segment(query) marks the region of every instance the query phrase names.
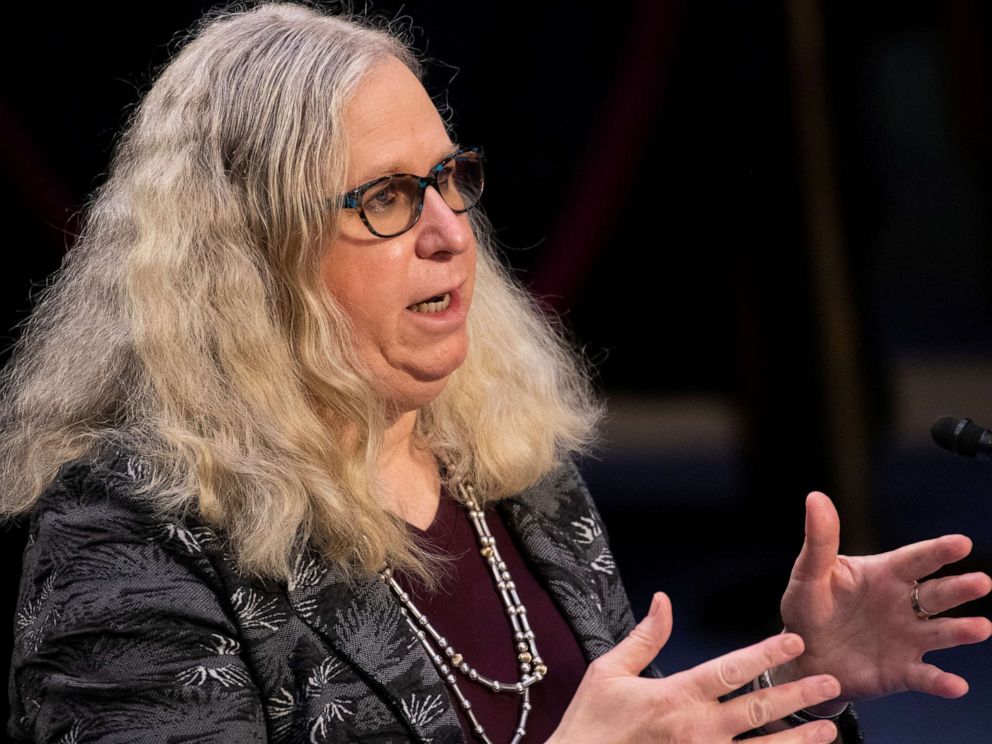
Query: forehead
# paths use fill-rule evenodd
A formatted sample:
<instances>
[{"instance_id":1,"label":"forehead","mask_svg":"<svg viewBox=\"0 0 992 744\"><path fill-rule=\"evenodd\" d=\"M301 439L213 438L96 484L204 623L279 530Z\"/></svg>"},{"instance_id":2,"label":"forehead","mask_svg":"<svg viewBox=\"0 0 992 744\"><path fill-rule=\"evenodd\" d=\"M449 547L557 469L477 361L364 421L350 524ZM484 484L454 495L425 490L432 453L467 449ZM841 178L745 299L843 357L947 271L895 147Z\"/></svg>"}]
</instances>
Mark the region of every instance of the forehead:
<instances>
[{"instance_id":1,"label":"forehead","mask_svg":"<svg viewBox=\"0 0 992 744\"><path fill-rule=\"evenodd\" d=\"M344 128L348 151L348 185L352 186L388 173L403 172L422 174L452 149L453 145L439 113L424 88L414 74L396 58L389 57L373 67L362 80L344 110Z\"/></svg>"}]
</instances>

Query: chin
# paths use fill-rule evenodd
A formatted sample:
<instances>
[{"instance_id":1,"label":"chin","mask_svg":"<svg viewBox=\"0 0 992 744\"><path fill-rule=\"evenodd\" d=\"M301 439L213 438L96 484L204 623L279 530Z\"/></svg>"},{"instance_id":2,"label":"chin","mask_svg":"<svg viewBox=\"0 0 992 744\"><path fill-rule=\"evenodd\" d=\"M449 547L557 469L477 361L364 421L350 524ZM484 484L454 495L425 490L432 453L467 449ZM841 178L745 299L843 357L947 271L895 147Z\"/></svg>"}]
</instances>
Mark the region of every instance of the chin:
<instances>
[{"instance_id":1,"label":"chin","mask_svg":"<svg viewBox=\"0 0 992 744\"><path fill-rule=\"evenodd\" d=\"M378 367L378 376L373 369L373 378L379 381L377 387L384 398L403 410L413 410L433 402L444 390L451 376L462 364L467 357L468 349L467 338L460 343L450 344L445 349L435 349L432 353L406 354L403 358L385 359L386 364Z\"/></svg>"},{"instance_id":2,"label":"chin","mask_svg":"<svg viewBox=\"0 0 992 744\"><path fill-rule=\"evenodd\" d=\"M463 360L459 359L457 364L451 364L439 369L421 369L405 373L400 380L396 380L390 391L384 391L387 396L406 410L410 410L422 407L434 401L445 389L453 373L458 369Z\"/></svg>"},{"instance_id":3,"label":"chin","mask_svg":"<svg viewBox=\"0 0 992 744\"><path fill-rule=\"evenodd\" d=\"M370 380L373 388L386 403L405 410L417 408L434 400L444 389L452 370L446 370L415 368L409 366L384 365L370 371Z\"/></svg>"},{"instance_id":4,"label":"chin","mask_svg":"<svg viewBox=\"0 0 992 744\"><path fill-rule=\"evenodd\" d=\"M433 402L443 391L447 384L447 377L440 380L429 382L419 382L384 391L393 408L399 411L410 411L419 409Z\"/></svg>"}]
</instances>

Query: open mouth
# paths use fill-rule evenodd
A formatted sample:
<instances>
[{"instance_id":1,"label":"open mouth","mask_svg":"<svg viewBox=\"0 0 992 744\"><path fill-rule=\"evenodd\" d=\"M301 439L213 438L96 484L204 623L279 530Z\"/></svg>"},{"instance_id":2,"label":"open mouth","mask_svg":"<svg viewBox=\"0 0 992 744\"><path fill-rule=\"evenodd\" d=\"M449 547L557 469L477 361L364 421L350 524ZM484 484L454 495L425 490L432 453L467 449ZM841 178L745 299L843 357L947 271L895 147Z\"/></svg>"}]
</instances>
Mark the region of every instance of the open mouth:
<instances>
[{"instance_id":1,"label":"open mouth","mask_svg":"<svg viewBox=\"0 0 992 744\"><path fill-rule=\"evenodd\" d=\"M407 309L414 312L430 314L441 312L448 308L451 302L451 293L445 293L427 299L421 302L410 305Z\"/></svg>"}]
</instances>

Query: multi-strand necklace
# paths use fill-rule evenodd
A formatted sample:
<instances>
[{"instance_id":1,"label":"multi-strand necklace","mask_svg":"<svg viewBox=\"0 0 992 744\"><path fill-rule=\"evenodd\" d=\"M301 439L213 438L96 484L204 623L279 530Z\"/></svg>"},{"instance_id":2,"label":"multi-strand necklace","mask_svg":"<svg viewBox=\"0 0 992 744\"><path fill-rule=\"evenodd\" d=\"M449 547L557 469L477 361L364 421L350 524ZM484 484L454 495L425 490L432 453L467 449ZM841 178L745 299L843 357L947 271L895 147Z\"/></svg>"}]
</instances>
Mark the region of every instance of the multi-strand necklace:
<instances>
[{"instance_id":1,"label":"multi-strand necklace","mask_svg":"<svg viewBox=\"0 0 992 744\"><path fill-rule=\"evenodd\" d=\"M472 682L486 686L494 693L508 693L521 695L521 706L518 724L510 744L518 744L526 734L526 724L531 708L529 687L546 676L548 669L539 655L534 634L528 622L526 608L520 599L506 563L502 559L471 485L458 483L457 489L478 537L481 555L489 566L497 592L501 597L511 624L520 676L516 682L504 682L486 677L466 661L431 624L426 616L415 607L410 596L397 581L388 567L382 570L380 575L401 603L400 610L471 723L473 732L483 744L493 744L473 712L471 703L460 690L454 670Z\"/></svg>"}]
</instances>

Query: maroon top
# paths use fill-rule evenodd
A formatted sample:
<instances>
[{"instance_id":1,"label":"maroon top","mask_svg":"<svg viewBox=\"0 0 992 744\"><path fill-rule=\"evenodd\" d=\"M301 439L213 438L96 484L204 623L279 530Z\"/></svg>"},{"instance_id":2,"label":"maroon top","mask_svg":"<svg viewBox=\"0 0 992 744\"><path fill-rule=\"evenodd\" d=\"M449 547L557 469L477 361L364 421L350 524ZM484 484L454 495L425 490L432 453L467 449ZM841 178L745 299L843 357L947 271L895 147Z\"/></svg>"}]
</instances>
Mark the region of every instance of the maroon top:
<instances>
[{"instance_id":1,"label":"maroon top","mask_svg":"<svg viewBox=\"0 0 992 744\"><path fill-rule=\"evenodd\" d=\"M418 610L427 616L431 624L472 667L491 679L515 683L520 675L510 621L485 559L480 555L477 535L465 509L443 492L438 512L427 531L411 528L433 551L453 558L436 591L430 593L397 572L397 581L410 593ZM549 670L546 677L529 688L532 708L526 727L525 742L544 743L557 727L588 665L573 633L549 595L533 575L497 512L488 508L485 518L523 603L540 655ZM472 710L494 744L511 741L519 721L521 696L514 693L496 693L456 672L459 690L472 702ZM468 742L475 740L468 719L456 701L455 707Z\"/></svg>"}]
</instances>

